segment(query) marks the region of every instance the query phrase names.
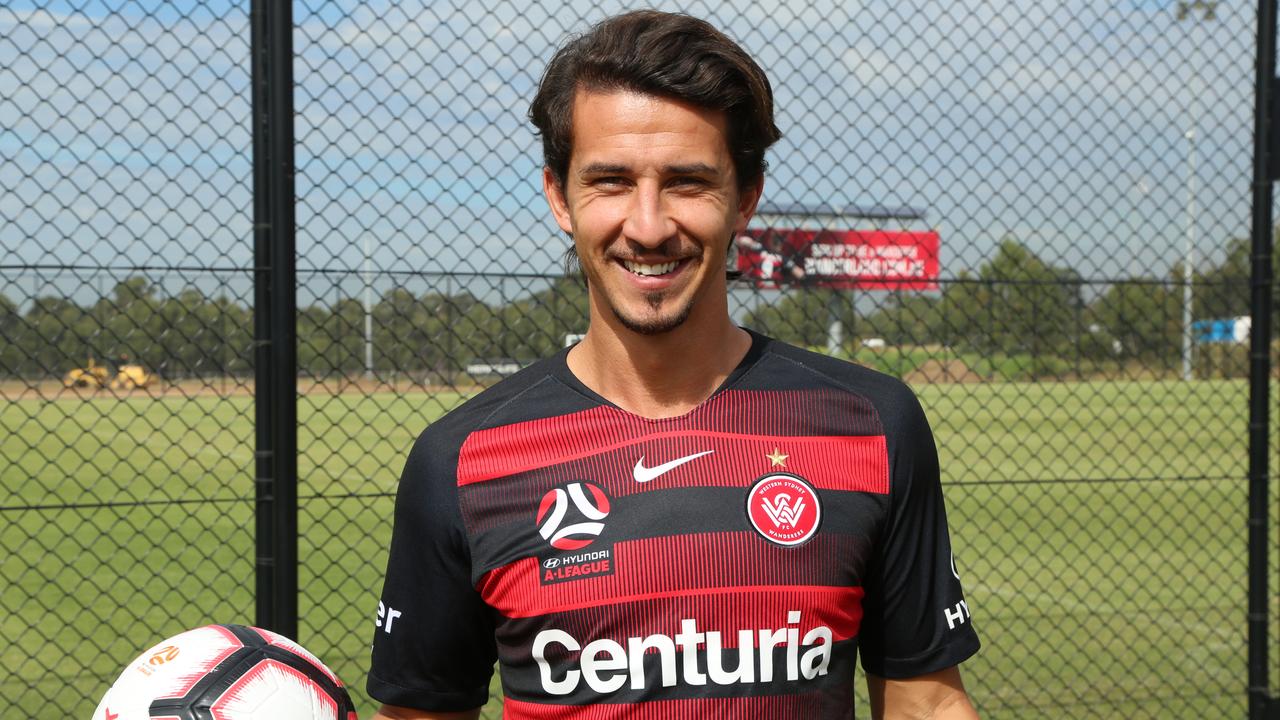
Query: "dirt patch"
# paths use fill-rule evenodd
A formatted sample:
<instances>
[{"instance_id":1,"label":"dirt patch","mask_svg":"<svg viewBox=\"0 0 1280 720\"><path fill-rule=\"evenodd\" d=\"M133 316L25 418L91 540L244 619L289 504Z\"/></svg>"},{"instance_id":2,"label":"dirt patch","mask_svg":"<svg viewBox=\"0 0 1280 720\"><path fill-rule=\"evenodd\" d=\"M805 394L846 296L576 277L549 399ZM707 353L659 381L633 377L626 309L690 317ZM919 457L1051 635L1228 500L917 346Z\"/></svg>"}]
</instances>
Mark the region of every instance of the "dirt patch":
<instances>
[{"instance_id":1,"label":"dirt patch","mask_svg":"<svg viewBox=\"0 0 1280 720\"><path fill-rule=\"evenodd\" d=\"M0 401L34 400L52 401L103 398L136 398L141 397L164 398L225 397L253 396L254 382L252 378L227 377L223 378L162 380L145 389L116 390L105 388L65 388L60 380L14 381L0 381ZM472 395L482 390L483 386L471 384L450 387L437 384L422 384L404 377L389 381L338 378L324 379L299 378L297 385L299 395L368 395L379 393L442 395L447 394Z\"/></svg>"},{"instance_id":2,"label":"dirt patch","mask_svg":"<svg viewBox=\"0 0 1280 720\"><path fill-rule=\"evenodd\" d=\"M934 359L929 359L916 369L906 374L903 379L910 385L941 383L979 383L985 380L982 376L974 371L963 361L959 359L942 360Z\"/></svg>"},{"instance_id":3,"label":"dirt patch","mask_svg":"<svg viewBox=\"0 0 1280 720\"><path fill-rule=\"evenodd\" d=\"M58 401L63 400L83 400L100 398L181 397L216 396L226 397L251 394L253 382L230 378L205 381L191 380L172 382L162 380L144 389L66 388L59 380L19 381L0 381L0 399L9 401L30 400Z\"/></svg>"}]
</instances>

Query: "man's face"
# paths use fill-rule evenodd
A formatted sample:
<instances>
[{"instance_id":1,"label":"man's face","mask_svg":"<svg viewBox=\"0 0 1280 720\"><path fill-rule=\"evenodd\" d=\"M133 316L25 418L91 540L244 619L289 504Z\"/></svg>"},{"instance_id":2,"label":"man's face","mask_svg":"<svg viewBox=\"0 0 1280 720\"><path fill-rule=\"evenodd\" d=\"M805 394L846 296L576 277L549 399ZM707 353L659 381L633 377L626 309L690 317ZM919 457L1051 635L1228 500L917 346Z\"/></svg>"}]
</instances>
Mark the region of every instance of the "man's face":
<instances>
[{"instance_id":1,"label":"man's face","mask_svg":"<svg viewBox=\"0 0 1280 720\"><path fill-rule=\"evenodd\" d=\"M593 311L611 313L625 328L643 334L666 333L699 314L726 313L725 257L731 237L745 229L760 194L759 186L740 193L726 138L724 113L704 110L681 102L628 91L592 92L578 91L573 111L573 146L564 187L560 187L549 170L544 170L544 189L559 226L571 235L589 286Z\"/></svg>"}]
</instances>

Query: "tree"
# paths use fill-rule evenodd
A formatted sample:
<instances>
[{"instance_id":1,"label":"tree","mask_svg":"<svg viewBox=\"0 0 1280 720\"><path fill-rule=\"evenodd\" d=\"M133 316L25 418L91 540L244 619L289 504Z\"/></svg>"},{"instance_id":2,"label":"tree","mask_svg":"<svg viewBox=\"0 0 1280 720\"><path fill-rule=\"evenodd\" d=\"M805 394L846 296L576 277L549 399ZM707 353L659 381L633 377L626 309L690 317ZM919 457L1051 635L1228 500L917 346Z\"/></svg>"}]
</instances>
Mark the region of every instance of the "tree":
<instances>
[{"instance_id":1,"label":"tree","mask_svg":"<svg viewBox=\"0 0 1280 720\"><path fill-rule=\"evenodd\" d=\"M43 296L35 299L25 318L28 331L31 335L31 342L27 349L29 360L26 366L28 373L60 375L69 368L81 366L93 351L88 345L89 336L84 335L86 311L68 299L51 296Z\"/></svg>"},{"instance_id":2,"label":"tree","mask_svg":"<svg viewBox=\"0 0 1280 720\"><path fill-rule=\"evenodd\" d=\"M979 269L978 278L984 289L962 285L957 287L966 299L961 325L970 325L984 314L988 315L990 347L1004 353L1027 352L1035 355L1064 353L1071 346L1081 319L1081 278L1074 269L1051 266L1014 239L1006 239L1000 244L994 257ZM967 334L970 340L984 333L971 331Z\"/></svg>"},{"instance_id":3,"label":"tree","mask_svg":"<svg viewBox=\"0 0 1280 720\"><path fill-rule=\"evenodd\" d=\"M548 287L498 309L493 319L497 323L489 328L486 334L490 342L490 354L483 357L509 358L525 362L550 355L563 348L565 334L586 332L589 316L587 287L575 276L565 276L554 280Z\"/></svg>"},{"instance_id":4,"label":"tree","mask_svg":"<svg viewBox=\"0 0 1280 720\"><path fill-rule=\"evenodd\" d=\"M1168 366L1179 357L1182 327L1182 312L1181 291L1175 286L1153 278L1135 277L1112 285L1091 303L1087 313L1089 338L1084 347L1087 355L1097 358L1108 357L1138 358L1149 360L1159 359Z\"/></svg>"},{"instance_id":5,"label":"tree","mask_svg":"<svg viewBox=\"0 0 1280 720\"><path fill-rule=\"evenodd\" d=\"M1081 277L1075 270L1051 265L1014 239L1007 239L999 244L994 255L974 272L963 270L953 280L946 282L941 295L898 293L862 323L874 334L896 345L935 343L965 348L981 353L1049 355L1064 354L1071 349L1082 321Z\"/></svg>"},{"instance_id":6,"label":"tree","mask_svg":"<svg viewBox=\"0 0 1280 720\"><path fill-rule=\"evenodd\" d=\"M1184 288L1184 266L1179 263L1172 266L1167 279L1144 276L1135 276L1114 284L1092 302L1088 310L1089 342L1085 345L1090 354L1098 356L1116 356L1160 362L1169 369L1180 361L1183 338ZM1249 314L1250 242L1248 238L1235 238L1228 242L1226 254L1221 262L1193 275L1192 316L1194 321L1225 319Z\"/></svg>"},{"instance_id":7,"label":"tree","mask_svg":"<svg viewBox=\"0 0 1280 720\"><path fill-rule=\"evenodd\" d=\"M0 292L0 375L17 375L23 373L32 365L29 354L31 350L30 339L26 321L21 315L16 304Z\"/></svg>"},{"instance_id":8,"label":"tree","mask_svg":"<svg viewBox=\"0 0 1280 720\"><path fill-rule=\"evenodd\" d=\"M757 331L796 345L813 347L826 345L832 319L839 319L845 327L854 327L854 313L846 293L829 289L792 288L782 294L776 303L759 305L744 317L744 325Z\"/></svg>"},{"instance_id":9,"label":"tree","mask_svg":"<svg viewBox=\"0 0 1280 720\"><path fill-rule=\"evenodd\" d=\"M883 338L889 345L900 346L938 343L950 343L954 334L943 313L944 301L943 296L900 292L889 296L884 303L858 325L861 335Z\"/></svg>"},{"instance_id":10,"label":"tree","mask_svg":"<svg viewBox=\"0 0 1280 720\"><path fill-rule=\"evenodd\" d=\"M1228 241L1226 256L1222 262L1193 277L1193 318L1197 320L1223 319L1250 314L1251 240L1245 236ZM1183 271L1180 264L1171 273L1174 278L1181 280Z\"/></svg>"}]
</instances>

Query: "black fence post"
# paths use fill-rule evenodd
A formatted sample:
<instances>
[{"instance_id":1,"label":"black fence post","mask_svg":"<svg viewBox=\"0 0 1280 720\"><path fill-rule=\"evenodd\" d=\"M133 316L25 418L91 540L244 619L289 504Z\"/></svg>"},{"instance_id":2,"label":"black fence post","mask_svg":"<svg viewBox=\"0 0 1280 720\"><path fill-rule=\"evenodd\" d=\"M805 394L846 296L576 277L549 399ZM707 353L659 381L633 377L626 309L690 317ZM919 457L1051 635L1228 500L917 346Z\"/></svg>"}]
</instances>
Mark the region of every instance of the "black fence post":
<instances>
[{"instance_id":1,"label":"black fence post","mask_svg":"<svg viewBox=\"0 0 1280 720\"><path fill-rule=\"evenodd\" d=\"M251 55L254 259L254 340L253 345L255 428L255 625L264 626L272 623L274 553L271 538L272 479L273 475L272 459L271 404L267 398L271 386L270 361L270 258L269 185L268 180L266 78L264 0L253 0L251 8Z\"/></svg>"},{"instance_id":2,"label":"black fence post","mask_svg":"<svg viewBox=\"0 0 1280 720\"><path fill-rule=\"evenodd\" d=\"M1272 307L1272 183L1277 177L1278 164L1271 158L1276 144L1272 136L1276 40L1276 0L1258 0L1258 19L1255 106L1255 130L1251 270L1250 393L1249 434L1249 511L1248 674L1249 718L1259 720L1275 713L1269 690L1268 643L1268 536L1269 390Z\"/></svg>"},{"instance_id":3,"label":"black fence post","mask_svg":"<svg viewBox=\"0 0 1280 720\"><path fill-rule=\"evenodd\" d=\"M298 574L297 473L295 209L294 168L292 8L289 0L253 0L251 7L252 25L255 277L255 327L256 521L256 623L294 639L298 634Z\"/></svg>"}]
</instances>

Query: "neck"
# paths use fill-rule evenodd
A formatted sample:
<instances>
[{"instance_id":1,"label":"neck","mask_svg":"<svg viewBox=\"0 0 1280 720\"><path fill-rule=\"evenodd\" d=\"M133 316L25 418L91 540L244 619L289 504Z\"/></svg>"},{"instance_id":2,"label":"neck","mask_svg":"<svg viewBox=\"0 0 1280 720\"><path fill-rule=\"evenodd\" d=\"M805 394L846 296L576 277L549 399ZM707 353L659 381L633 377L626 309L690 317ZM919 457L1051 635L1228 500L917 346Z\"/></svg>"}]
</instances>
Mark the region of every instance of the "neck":
<instances>
[{"instance_id":1,"label":"neck","mask_svg":"<svg viewBox=\"0 0 1280 720\"><path fill-rule=\"evenodd\" d=\"M612 403L634 414L653 419L683 415L708 398L725 380L750 349L751 335L733 324L726 311L707 318L690 318L678 328L656 335L642 335L626 329L611 316L606 317L593 305L589 330L581 343L570 351L567 360L569 368L582 383Z\"/></svg>"}]
</instances>

